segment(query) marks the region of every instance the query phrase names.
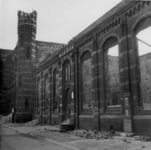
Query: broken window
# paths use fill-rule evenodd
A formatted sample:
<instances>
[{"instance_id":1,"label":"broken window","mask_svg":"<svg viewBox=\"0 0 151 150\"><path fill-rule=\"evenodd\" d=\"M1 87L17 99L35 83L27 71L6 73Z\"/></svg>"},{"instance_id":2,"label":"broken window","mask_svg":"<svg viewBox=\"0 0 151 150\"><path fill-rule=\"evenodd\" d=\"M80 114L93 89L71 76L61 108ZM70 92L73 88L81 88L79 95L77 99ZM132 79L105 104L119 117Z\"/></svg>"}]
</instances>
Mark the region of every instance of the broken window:
<instances>
[{"instance_id":1,"label":"broken window","mask_svg":"<svg viewBox=\"0 0 151 150\"><path fill-rule=\"evenodd\" d=\"M65 83L70 83L71 79L71 66L69 61L68 60L65 64Z\"/></svg>"},{"instance_id":2,"label":"broken window","mask_svg":"<svg viewBox=\"0 0 151 150\"><path fill-rule=\"evenodd\" d=\"M58 68L56 68L53 73L53 111L57 109L58 109L59 105L59 72Z\"/></svg>"},{"instance_id":3,"label":"broken window","mask_svg":"<svg viewBox=\"0 0 151 150\"><path fill-rule=\"evenodd\" d=\"M27 59L31 58L30 57L30 49L31 48L27 47Z\"/></svg>"},{"instance_id":4,"label":"broken window","mask_svg":"<svg viewBox=\"0 0 151 150\"><path fill-rule=\"evenodd\" d=\"M49 75L47 74L45 75L44 84L44 111L48 110L48 104L47 101L48 103L49 93Z\"/></svg>"},{"instance_id":5,"label":"broken window","mask_svg":"<svg viewBox=\"0 0 151 150\"><path fill-rule=\"evenodd\" d=\"M23 86L22 85L22 76L19 76L19 87Z\"/></svg>"},{"instance_id":6,"label":"broken window","mask_svg":"<svg viewBox=\"0 0 151 150\"><path fill-rule=\"evenodd\" d=\"M23 46L23 35L21 35L20 40L20 45Z\"/></svg>"},{"instance_id":7,"label":"broken window","mask_svg":"<svg viewBox=\"0 0 151 150\"><path fill-rule=\"evenodd\" d=\"M139 74L140 92L140 97L142 104L144 110L151 110L151 42L150 38L151 34L151 27L149 27L141 31L136 35L138 51L138 62Z\"/></svg>"},{"instance_id":8,"label":"broken window","mask_svg":"<svg viewBox=\"0 0 151 150\"><path fill-rule=\"evenodd\" d=\"M25 109L26 113L28 110L28 104L29 106L28 101L28 99L26 97L25 102Z\"/></svg>"},{"instance_id":9,"label":"broken window","mask_svg":"<svg viewBox=\"0 0 151 150\"><path fill-rule=\"evenodd\" d=\"M39 77L37 84L37 112L39 112L41 105L40 100L41 102L41 79Z\"/></svg>"},{"instance_id":10,"label":"broken window","mask_svg":"<svg viewBox=\"0 0 151 150\"><path fill-rule=\"evenodd\" d=\"M119 53L118 46L116 43L116 45L109 48L105 51L105 79L106 79L105 81L106 99L107 106L112 106L121 105L121 94L120 87L119 70Z\"/></svg>"},{"instance_id":11,"label":"broken window","mask_svg":"<svg viewBox=\"0 0 151 150\"><path fill-rule=\"evenodd\" d=\"M88 109L88 107L91 108L93 104L92 105L93 100L92 87L92 68L91 57L91 53L88 51L84 53L81 58L81 62L82 76L82 104L83 102L82 107L82 109L87 107Z\"/></svg>"}]
</instances>

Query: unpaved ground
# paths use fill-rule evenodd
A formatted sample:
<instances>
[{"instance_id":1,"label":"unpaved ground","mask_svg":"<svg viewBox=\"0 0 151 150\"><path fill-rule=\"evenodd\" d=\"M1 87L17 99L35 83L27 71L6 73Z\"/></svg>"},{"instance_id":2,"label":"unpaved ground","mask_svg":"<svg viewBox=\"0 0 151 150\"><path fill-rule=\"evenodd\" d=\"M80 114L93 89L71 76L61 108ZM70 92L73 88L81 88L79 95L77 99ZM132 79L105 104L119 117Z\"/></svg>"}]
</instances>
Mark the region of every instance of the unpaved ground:
<instances>
[{"instance_id":1,"label":"unpaved ground","mask_svg":"<svg viewBox=\"0 0 151 150\"><path fill-rule=\"evenodd\" d=\"M77 148L81 150L151 150L151 142L136 140L137 138L138 140L138 136L131 137L117 136L113 136L107 139L100 139L98 140L94 139L90 139L82 138L78 136L76 136L70 132L71 133L60 133L59 131L59 127L54 126L50 126L46 125L48 126L31 126L33 127L27 126L19 126L13 127L14 129L24 131L28 133L36 135L36 136L44 139L48 139L56 142L62 144L69 145L69 146Z\"/></svg>"},{"instance_id":2,"label":"unpaved ground","mask_svg":"<svg viewBox=\"0 0 151 150\"><path fill-rule=\"evenodd\" d=\"M58 145L55 144L44 140L41 138L40 138L33 136L28 135L30 134L25 134L11 129L3 126L1 128L0 137L1 135L0 149L3 150L72 150L72 149Z\"/></svg>"}]
</instances>

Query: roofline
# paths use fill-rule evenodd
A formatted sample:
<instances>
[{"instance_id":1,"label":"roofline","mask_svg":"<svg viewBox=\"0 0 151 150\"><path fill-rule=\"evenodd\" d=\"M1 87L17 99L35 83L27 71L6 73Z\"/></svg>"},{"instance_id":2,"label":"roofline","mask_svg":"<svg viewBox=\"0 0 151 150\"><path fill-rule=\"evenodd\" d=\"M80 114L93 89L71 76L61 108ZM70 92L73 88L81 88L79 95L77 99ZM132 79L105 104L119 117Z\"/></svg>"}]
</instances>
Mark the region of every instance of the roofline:
<instances>
[{"instance_id":1,"label":"roofline","mask_svg":"<svg viewBox=\"0 0 151 150\"><path fill-rule=\"evenodd\" d=\"M40 43L41 42L41 43L54 44L63 45L67 45L63 43L60 43L50 42L44 41L39 41L37 40L35 41Z\"/></svg>"},{"instance_id":2,"label":"roofline","mask_svg":"<svg viewBox=\"0 0 151 150\"><path fill-rule=\"evenodd\" d=\"M13 50L9 49L6 49L0 48L0 50L10 51L14 51Z\"/></svg>"},{"instance_id":3,"label":"roofline","mask_svg":"<svg viewBox=\"0 0 151 150\"><path fill-rule=\"evenodd\" d=\"M77 41L85 35L87 34L96 28L101 24L111 17L111 15L108 15L112 12L112 16L116 14L118 12L124 7L133 1L127 0L123 0L120 2L107 12L99 18L94 22L91 24L81 32L73 38L75 38L74 42L75 41L76 42ZM118 10L118 6L119 6L122 5L119 9ZM113 12L114 8L115 10L115 12ZM123 6L122 4L123 2Z\"/></svg>"}]
</instances>

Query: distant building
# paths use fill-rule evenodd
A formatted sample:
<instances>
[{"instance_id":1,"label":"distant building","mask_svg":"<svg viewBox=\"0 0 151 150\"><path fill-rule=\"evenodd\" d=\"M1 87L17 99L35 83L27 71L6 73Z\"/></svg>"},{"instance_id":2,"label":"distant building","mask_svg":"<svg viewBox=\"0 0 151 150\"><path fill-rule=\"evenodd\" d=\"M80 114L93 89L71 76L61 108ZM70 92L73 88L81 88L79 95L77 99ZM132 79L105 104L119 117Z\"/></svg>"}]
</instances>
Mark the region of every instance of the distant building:
<instances>
[{"instance_id":1,"label":"distant building","mask_svg":"<svg viewBox=\"0 0 151 150\"><path fill-rule=\"evenodd\" d=\"M3 109L1 113L6 114L11 112L13 107L14 113L15 122L26 122L36 118L40 120L41 124L46 124L57 125L67 120L76 128L84 129L105 130L110 130L111 125L116 131L135 132L144 135L151 135L151 53L140 56L139 51L137 35L144 30L151 26L151 1L130 1L124 0L117 5L104 15L68 42L68 44L63 44L51 42L36 41L37 19L37 11L30 13L18 12L18 41L14 51L4 50L1 49L2 57L1 66L2 64L1 77L1 101ZM112 47L118 54L113 53Z\"/></svg>"}]
</instances>

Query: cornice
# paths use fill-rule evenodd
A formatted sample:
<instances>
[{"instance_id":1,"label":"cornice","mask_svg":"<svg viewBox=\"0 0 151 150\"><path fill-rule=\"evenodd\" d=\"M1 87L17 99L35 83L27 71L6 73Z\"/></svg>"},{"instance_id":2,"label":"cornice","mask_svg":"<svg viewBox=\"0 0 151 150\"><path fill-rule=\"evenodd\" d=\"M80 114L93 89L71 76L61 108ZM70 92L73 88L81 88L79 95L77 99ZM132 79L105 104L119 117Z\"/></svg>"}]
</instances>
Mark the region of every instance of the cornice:
<instances>
[{"instance_id":1,"label":"cornice","mask_svg":"<svg viewBox=\"0 0 151 150\"><path fill-rule=\"evenodd\" d=\"M94 32L96 36L99 37L103 36L103 35L108 33L112 30L119 26L120 26L123 34L124 34L123 27L125 20L124 20L126 16L127 20L128 20L134 15L138 13L144 8L149 7L147 6L151 5L151 1L134 1L132 2L128 1L124 1L126 2L125 5L124 5L116 10L111 17L111 15L108 15L107 19L102 19L99 24L100 25L96 26L84 34L81 35L81 37L76 36L75 39L74 43L78 49L79 48L80 48L91 42L94 38ZM131 3L131 7L129 9L128 4L130 5ZM123 8L123 6L126 10L127 8L126 12ZM112 17L114 19L109 19ZM105 18L104 15L103 18ZM114 14L117 13L119 14ZM105 23L106 22L108 23ZM101 27L98 27L99 26Z\"/></svg>"}]
</instances>

